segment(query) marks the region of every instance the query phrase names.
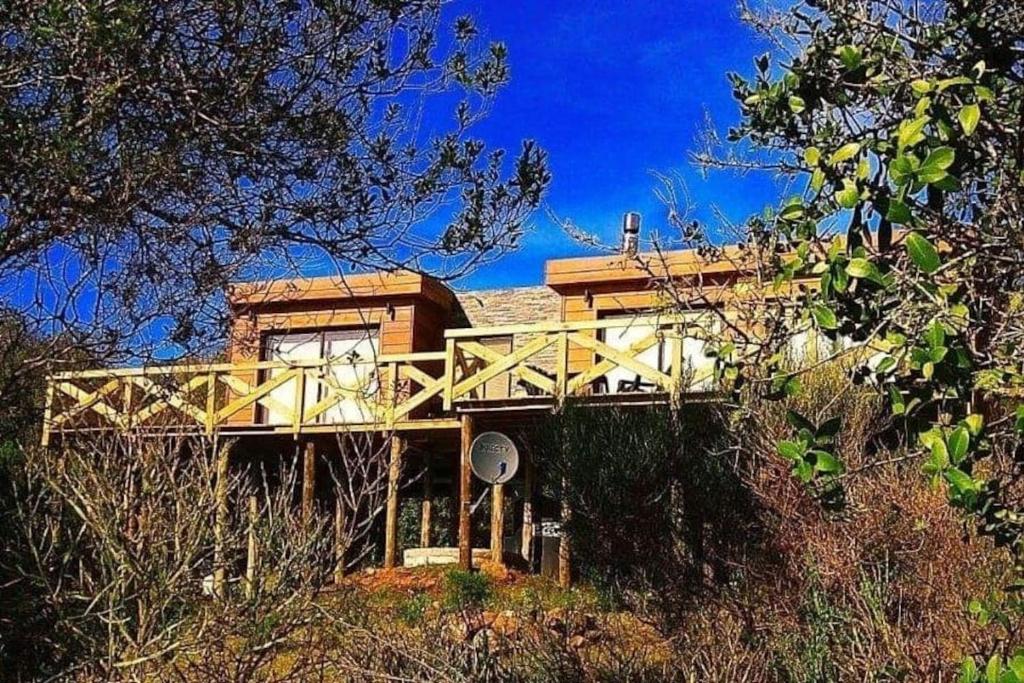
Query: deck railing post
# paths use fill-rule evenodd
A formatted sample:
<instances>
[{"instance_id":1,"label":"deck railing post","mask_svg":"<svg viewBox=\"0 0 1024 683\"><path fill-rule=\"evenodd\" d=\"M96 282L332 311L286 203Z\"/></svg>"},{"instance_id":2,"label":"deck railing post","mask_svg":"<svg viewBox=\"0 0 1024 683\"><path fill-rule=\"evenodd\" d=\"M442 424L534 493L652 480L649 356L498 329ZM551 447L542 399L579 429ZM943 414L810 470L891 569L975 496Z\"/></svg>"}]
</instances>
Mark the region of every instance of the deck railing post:
<instances>
[{"instance_id":1,"label":"deck railing post","mask_svg":"<svg viewBox=\"0 0 1024 683\"><path fill-rule=\"evenodd\" d=\"M443 408L446 413L452 409L453 397L453 392L455 381L456 349L456 339L446 339L444 370L445 381L443 395Z\"/></svg>"},{"instance_id":2,"label":"deck railing post","mask_svg":"<svg viewBox=\"0 0 1024 683\"><path fill-rule=\"evenodd\" d=\"M216 410L216 388L217 376L215 372L210 371L207 376L207 393L205 410L206 414L206 431L207 435L212 435L215 426ZM130 410L130 406L126 406L126 410Z\"/></svg>"},{"instance_id":3,"label":"deck railing post","mask_svg":"<svg viewBox=\"0 0 1024 683\"><path fill-rule=\"evenodd\" d=\"M567 396L568 373L569 332L564 330L558 333L557 363L556 368L556 400L561 403Z\"/></svg>"},{"instance_id":4,"label":"deck railing post","mask_svg":"<svg viewBox=\"0 0 1024 683\"><path fill-rule=\"evenodd\" d=\"M306 375L306 369L301 367L296 370L296 375L295 379L296 385L296 392L294 397L292 421L293 434L297 437L300 433L303 422L303 417Z\"/></svg>"}]
</instances>

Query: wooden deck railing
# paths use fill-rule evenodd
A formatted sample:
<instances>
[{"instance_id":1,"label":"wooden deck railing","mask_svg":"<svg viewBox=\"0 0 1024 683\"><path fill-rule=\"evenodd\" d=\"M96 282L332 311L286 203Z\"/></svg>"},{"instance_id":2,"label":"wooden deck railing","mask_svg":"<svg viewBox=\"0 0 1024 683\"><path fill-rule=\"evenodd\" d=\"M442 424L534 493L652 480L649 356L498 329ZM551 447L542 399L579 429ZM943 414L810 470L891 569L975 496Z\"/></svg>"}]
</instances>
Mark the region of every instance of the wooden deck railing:
<instances>
[{"instance_id":1,"label":"wooden deck railing","mask_svg":"<svg viewBox=\"0 0 1024 683\"><path fill-rule=\"evenodd\" d=\"M149 429L184 429L209 433L216 431L290 433L297 434L341 428L382 429L454 426L452 411L481 401L510 408L523 399L554 405L569 397L604 396L613 402L627 393L670 402L695 387L683 358L683 335L692 335L682 317L658 317L447 330L445 351L378 356L374 361L340 359L238 364L187 365L60 372L48 381L44 441L61 431ZM606 331L632 325L649 333L622 349L603 339ZM607 376L618 368L636 378L627 392L608 385ZM653 363L649 350L659 345L662 352ZM497 384L503 389L500 393L486 391Z\"/></svg>"},{"instance_id":2,"label":"wooden deck railing","mask_svg":"<svg viewBox=\"0 0 1024 683\"><path fill-rule=\"evenodd\" d=\"M263 431L294 433L314 431L335 424L389 429L427 411L430 401L438 402L446 382L441 368L444 352L380 355L373 361L350 361L346 359L321 359L291 362L273 361L243 364L181 365L56 373L49 379L43 441L53 433L67 430L173 428L201 431L257 429Z\"/></svg>"},{"instance_id":3,"label":"wooden deck railing","mask_svg":"<svg viewBox=\"0 0 1024 683\"><path fill-rule=\"evenodd\" d=\"M629 393L662 394L667 397L677 397L695 386L683 355L683 336L692 334L693 319L676 316L649 316L562 323L548 323L448 330L446 334L446 384L443 406L449 410L461 401L545 398L561 401L566 398ZM623 348L602 338L609 330L638 329L650 333ZM607 383L608 373L620 368L636 378L629 392L622 392ZM502 386L511 388L508 396L481 396L480 389L501 378L507 379ZM663 351L655 362L651 362L649 350L660 346ZM507 340L508 351L495 351L495 340Z\"/></svg>"}]
</instances>

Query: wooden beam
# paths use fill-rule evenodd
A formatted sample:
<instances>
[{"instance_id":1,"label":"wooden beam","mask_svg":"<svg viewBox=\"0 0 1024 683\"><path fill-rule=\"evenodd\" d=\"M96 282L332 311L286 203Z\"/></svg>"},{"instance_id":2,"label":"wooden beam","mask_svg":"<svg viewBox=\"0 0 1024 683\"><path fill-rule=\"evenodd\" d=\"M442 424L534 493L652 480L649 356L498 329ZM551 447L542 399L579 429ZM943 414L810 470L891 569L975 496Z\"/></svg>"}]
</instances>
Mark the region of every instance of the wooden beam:
<instances>
[{"instance_id":1,"label":"wooden beam","mask_svg":"<svg viewBox=\"0 0 1024 683\"><path fill-rule=\"evenodd\" d=\"M563 479L562 487L563 491L561 505L561 523L558 559L558 575L559 585L564 588L570 587L572 579L571 554L570 542L567 531L567 527L571 517L571 512L565 491L566 483Z\"/></svg>"},{"instance_id":2,"label":"wooden beam","mask_svg":"<svg viewBox=\"0 0 1024 683\"><path fill-rule=\"evenodd\" d=\"M431 459L428 454L425 459L425 468L423 482L423 497L421 503L420 547L426 548L431 546L431 527L433 488Z\"/></svg>"},{"instance_id":3,"label":"wooden beam","mask_svg":"<svg viewBox=\"0 0 1024 683\"><path fill-rule=\"evenodd\" d=\"M402 453L404 449L403 438L393 434L391 438L391 447L388 477L388 483L386 509L384 568L394 568L397 564L397 541L399 504L398 493Z\"/></svg>"},{"instance_id":4,"label":"wooden beam","mask_svg":"<svg viewBox=\"0 0 1024 683\"><path fill-rule=\"evenodd\" d=\"M666 327L679 322L685 322L685 315L667 314L638 315L631 318L608 318L593 320L515 324L499 326L449 329L445 330L445 339L487 338L485 337L551 333L565 331L571 332L583 330L618 328L626 326L647 326Z\"/></svg>"},{"instance_id":5,"label":"wooden beam","mask_svg":"<svg viewBox=\"0 0 1024 683\"><path fill-rule=\"evenodd\" d=\"M470 461L470 448L474 435L474 418L469 415L462 415L461 422L459 486L459 532L458 536L459 556L459 566L466 571L471 571L472 565L471 522L470 518L472 477Z\"/></svg>"},{"instance_id":6,"label":"wooden beam","mask_svg":"<svg viewBox=\"0 0 1024 683\"><path fill-rule=\"evenodd\" d=\"M303 451L303 473L301 507L301 514L303 527L308 530L311 526L314 508L315 497L316 457L316 450L315 443L310 440L305 443Z\"/></svg>"},{"instance_id":7,"label":"wooden beam","mask_svg":"<svg viewBox=\"0 0 1024 683\"><path fill-rule=\"evenodd\" d=\"M528 567L532 568L533 564L534 520L534 478L535 474L532 459L528 456L523 460L524 470L523 522L521 541L521 555L527 563Z\"/></svg>"},{"instance_id":8,"label":"wooden beam","mask_svg":"<svg viewBox=\"0 0 1024 683\"><path fill-rule=\"evenodd\" d=\"M227 574L226 543L228 533L229 515L228 503L229 487L229 469L230 445L226 444L219 448L216 454L216 460L214 500L215 514L214 522L213 585L214 594L219 600L226 597Z\"/></svg>"},{"instance_id":9,"label":"wooden beam","mask_svg":"<svg viewBox=\"0 0 1024 683\"><path fill-rule=\"evenodd\" d=\"M492 562L503 565L504 551L504 484L497 483L492 486L491 515L491 538L490 545Z\"/></svg>"},{"instance_id":10,"label":"wooden beam","mask_svg":"<svg viewBox=\"0 0 1024 683\"><path fill-rule=\"evenodd\" d=\"M246 573L245 590L246 598L251 600L255 595L256 590L258 555L256 529L258 522L258 498L253 492L247 499L247 511L248 517L247 538Z\"/></svg>"}]
</instances>

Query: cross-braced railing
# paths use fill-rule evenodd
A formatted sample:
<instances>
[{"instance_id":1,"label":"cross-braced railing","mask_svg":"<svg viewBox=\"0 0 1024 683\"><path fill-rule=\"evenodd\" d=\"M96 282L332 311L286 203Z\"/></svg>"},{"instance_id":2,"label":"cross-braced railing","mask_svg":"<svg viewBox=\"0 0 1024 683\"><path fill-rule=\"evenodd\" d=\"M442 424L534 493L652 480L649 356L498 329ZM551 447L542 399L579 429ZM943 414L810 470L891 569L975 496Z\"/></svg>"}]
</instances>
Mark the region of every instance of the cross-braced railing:
<instances>
[{"instance_id":1,"label":"cross-braced railing","mask_svg":"<svg viewBox=\"0 0 1024 683\"><path fill-rule=\"evenodd\" d=\"M462 402L487 399L546 398L559 402L567 398L635 394L660 395L666 400L677 400L683 393L708 390L711 382L710 364L700 347L700 358L693 358L692 348L685 343L708 338L708 325L693 316L666 316L611 317L603 320L448 330L446 334L446 385L443 403L448 410ZM487 391L496 383L501 383L498 391Z\"/></svg>"},{"instance_id":2,"label":"cross-braced railing","mask_svg":"<svg viewBox=\"0 0 1024 683\"><path fill-rule=\"evenodd\" d=\"M169 429L213 432L306 433L340 428L384 430L419 427L453 427L453 412L479 401L511 406L523 400L554 406L571 397L599 397L609 402L634 400L677 401L683 394L710 390L711 371L698 340L707 337L708 329L692 316L651 316L587 321L447 330L445 351L382 355L372 360L345 358L229 364L188 365L62 372L49 378L43 441L63 431Z\"/></svg>"},{"instance_id":3,"label":"cross-braced railing","mask_svg":"<svg viewBox=\"0 0 1024 683\"><path fill-rule=\"evenodd\" d=\"M187 365L62 372L49 378L43 441L61 431L151 429L185 429L210 433L219 430L243 430L249 428L265 431L301 433L331 427L378 427L384 431L428 412L430 402L439 402L446 382L440 366L444 352L382 355L371 361L347 358L231 364Z\"/></svg>"}]
</instances>

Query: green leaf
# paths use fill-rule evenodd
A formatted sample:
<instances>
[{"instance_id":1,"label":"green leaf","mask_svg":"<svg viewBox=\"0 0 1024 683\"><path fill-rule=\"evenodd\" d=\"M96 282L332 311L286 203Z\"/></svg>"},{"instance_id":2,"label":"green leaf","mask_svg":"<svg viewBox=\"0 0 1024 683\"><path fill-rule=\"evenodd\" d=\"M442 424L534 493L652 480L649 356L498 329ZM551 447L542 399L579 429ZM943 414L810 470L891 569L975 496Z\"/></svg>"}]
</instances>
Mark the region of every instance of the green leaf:
<instances>
[{"instance_id":1,"label":"green leaf","mask_svg":"<svg viewBox=\"0 0 1024 683\"><path fill-rule=\"evenodd\" d=\"M802 112L806 109L806 104L803 98L796 96L791 96L788 101L790 109L794 113L798 114Z\"/></svg>"},{"instance_id":2,"label":"green leaf","mask_svg":"<svg viewBox=\"0 0 1024 683\"><path fill-rule=\"evenodd\" d=\"M921 270L926 273L931 274L938 270L941 265L937 250L931 242L917 232L910 232L906 238L906 247L909 255L914 264Z\"/></svg>"},{"instance_id":3,"label":"green leaf","mask_svg":"<svg viewBox=\"0 0 1024 683\"><path fill-rule=\"evenodd\" d=\"M903 202L892 198L889 203L888 209L886 213L887 220L894 224L907 224L911 222L913 218L910 208Z\"/></svg>"},{"instance_id":4,"label":"green leaf","mask_svg":"<svg viewBox=\"0 0 1024 683\"><path fill-rule=\"evenodd\" d=\"M1024 681L1024 655L1018 654L1009 660L1008 665L1010 669L1016 677L1018 681Z\"/></svg>"},{"instance_id":5,"label":"green leaf","mask_svg":"<svg viewBox=\"0 0 1024 683\"><path fill-rule=\"evenodd\" d=\"M940 92L957 85L973 85L973 79L963 76L956 77L945 79L938 82L937 87Z\"/></svg>"},{"instance_id":6,"label":"green leaf","mask_svg":"<svg viewBox=\"0 0 1024 683\"><path fill-rule=\"evenodd\" d=\"M935 439L931 445L931 461L941 470L947 468L950 463L948 448L944 442L939 439Z\"/></svg>"},{"instance_id":7,"label":"green leaf","mask_svg":"<svg viewBox=\"0 0 1024 683\"><path fill-rule=\"evenodd\" d=\"M967 453L969 447L970 437L968 430L964 427L959 427L950 434L947 444L950 459L953 464L959 464L963 459Z\"/></svg>"},{"instance_id":8,"label":"green leaf","mask_svg":"<svg viewBox=\"0 0 1024 683\"><path fill-rule=\"evenodd\" d=\"M836 201L842 208L851 209L855 207L860 200L860 192L856 184L852 181L848 179L843 179L843 189L836 193Z\"/></svg>"},{"instance_id":9,"label":"green leaf","mask_svg":"<svg viewBox=\"0 0 1024 683\"><path fill-rule=\"evenodd\" d=\"M956 493L961 494L972 492L978 488L973 478L959 469L955 468L950 468L944 473L947 480Z\"/></svg>"},{"instance_id":10,"label":"green leaf","mask_svg":"<svg viewBox=\"0 0 1024 683\"><path fill-rule=\"evenodd\" d=\"M804 153L804 159L808 166L814 167L817 166L821 158L821 151L816 147L813 146L806 149Z\"/></svg>"},{"instance_id":11,"label":"green leaf","mask_svg":"<svg viewBox=\"0 0 1024 683\"><path fill-rule=\"evenodd\" d=\"M955 151L949 147L940 147L931 151L928 156L922 164L921 170L930 169L936 169L947 170L953 163L955 159Z\"/></svg>"},{"instance_id":12,"label":"green leaf","mask_svg":"<svg viewBox=\"0 0 1024 683\"><path fill-rule=\"evenodd\" d=\"M1002 669L1002 662L999 654L993 654L986 666L986 679L987 683L999 683L1000 674Z\"/></svg>"},{"instance_id":13,"label":"green leaf","mask_svg":"<svg viewBox=\"0 0 1024 683\"><path fill-rule=\"evenodd\" d=\"M788 409L786 415L786 420L791 426L798 430L806 430L812 434L818 431L813 423L801 414L791 409Z\"/></svg>"},{"instance_id":14,"label":"green leaf","mask_svg":"<svg viewBox=\"0 0 1024 683\"><path fill-rule=\"evenodd\" d=\"M971 104L962 108L958 116L960 124L966 136L970 137L974 133L981 118L981 111L978 104Z\"/></svg>"},{"instance_id":15,"label":"green leaf","mask_svg":"<svg viewBox=\"0 0 1024 683\"><path fill-rule=\"evenodd\" d=\"M812 189L818 192L823 188L826 178L825 173L820 168L816 168L813 173L811 178L810 185Z\"/></svg>"},{"instance_id":16,"label":"green leaf","mask_svg":"<svg viewBox=\"0 0 1024 683\"><path fill-rule=\"evenodd\" d=\"M1024 433L1024 405L1020 405L1016 408L1015 415L1015 429L1020 433Z\"/></svg>"},{"instance_id":17,"label":"green leaf","mask_svg":"<svg viewBox=\"0 0 1024 683\"><path fill-rule=\"evenodd\" d=\"M904 415L906 412L906 404L903 396L899 389L890 384L887 388L893 415Z\"/></svg>"},{"instance_id":18,"label":"green leaf","mask_svg":"<svg viewBox=\"0 0 1024 683\"><path fill-rule=\"evenodd\" d=\"M919 95L924 95L931 91L932 87L930 82L919 78L918 80L912 81L910 85L914 92Z\"/></svg>"},{"instance_id":19,"label":"green leaf","mask_svg":"<svg viewBox=\"0 0 1024 683\"><path fill-rule=\"evenodd\" d=\"M864 258L855 258L850 261L845 270L850 276L861 279L877 279L881 277L876 265L872 262Z\"/></svg>"},{"instance_id":20,"label":"green leaf","mask_svg":"<svg viewBox=\"0 0 1024 683\"><path fill-rule=\"evenodd\" d=\"M889 173L890 177L895 184L901 186L912 180L919 167L919 163L916 158L911 155L901 155L892 162L889 167Z\"/></svg>"},{"instance_id":21,"label":"green leaf","mask_svg":"<svg viewBox=\"0 0 1024 683\"><path fill-rule=\"evenodd\" d=\"M836 315L832 309L823 304L815 304L811 310L813 316L819 327L826 330L835 330L838 326L838 321Z\"/></svg>"},{"instance_id":22,"label":"green leaf","mask_svg":"<svg viewBox=\"0 0 1024 683\"><path fill-rule=\"evenodd\" d=\"M789 460L795 461L803 458L805 451L804 446L792 441L783 441L777 444L777 448L779 455Z\"/></svg>"},{"instance_id":23,"label":"green leaf","mask_svg":"<svg viewBox=\"0 0 1024 683\"><path fill-rule=\"evenodd\" d=\"M838 48L837 53L847 70L852 71L858 68L862 62L862 56L859 48L852 45L846 45Z\"/></svg>"},{"instance_id":24,"label":"green leaf","mask_svg":"<svg viewBox=\"0 0 1024 683\"><path fill-rule=\"evenodd\" d=\"M815 432L816 439L828 441L832 439L838 434L842 424L841 417L837 416L828 420L820 425L820 426Z\"/></svg>"},{"instance_id":25,"label":"green leaf","mask_svg":"<svg viewBox=\"0 0 1024 683\"><path fill-rule=\"evenodd\" d=\"M831 454L827 452L819 450L811 451L815 456L815 469L819 472L830 474L836 474L843 472L843 466L841 462Z\"/></svg>"},{"instance_id":26,"label":"green leaf","mask_svg":"<svg viewBox=\"0 0 1024 683\"><path fill-rule=\"evenodd\" d=\"M931 325L925 333L924 338L930 348L934 349L941 347L945 344L946 338L945 328L937 321Z\"/></svg>"},{"instance_id":27,"label":"green leaf","mask_svg":"<svg viewBox=\"0 0 1024 683\"><path fill-rule=\"evenodd\" d=\"M828 163L833 166L847 160L851 159L857 155L861 149L861 145L855 142L851 142L844 145L835 152L829 159Z\"/></svg>"},{"instance_id":28,"label":"green leaf","mask_svg":"<svg viewBox=\"0 0 1024 683\"><path fill-rule=\"evenodd\" d=\"M976 683L978 673L976 663L972 657L966 657L961 665L960 672L957 681L960 683Z\"/></svg>"},{"instance_id":29,"label":"green leaf","mask_svg":"<svg viewBox=\"0 0 1024 683\"><path fill-rule=\"evenodd\" d=\"M975 413L973 413L964 418L963 423L971 435L978 436L982 431L984 423L984 419L982 415Z\"/></svg>"},{"instance_id":30,"label":"green leaf","mask_svg":"<svg viewBox=\"0 0 1024 683\"><path fill-rule=\"evenodd\" d=\"M898 144L901 149L909 146L913 146L924 139L922 132L926 125L930 122L930 118L926 115L917 118L912 121L901 123L898 134Z\"/></svg>"},{"instance_id":31,"label":"green leaf","mask_svg":"<svg viewBox=\"0 0 1024 683\"><path fill-rule=\"evenodd\" d=\"M794 472L800 481L805 484L810 482L813 477L813 468L810 463L803 459L801 459L794 464Z\"/></svg>"}]
</instances>

